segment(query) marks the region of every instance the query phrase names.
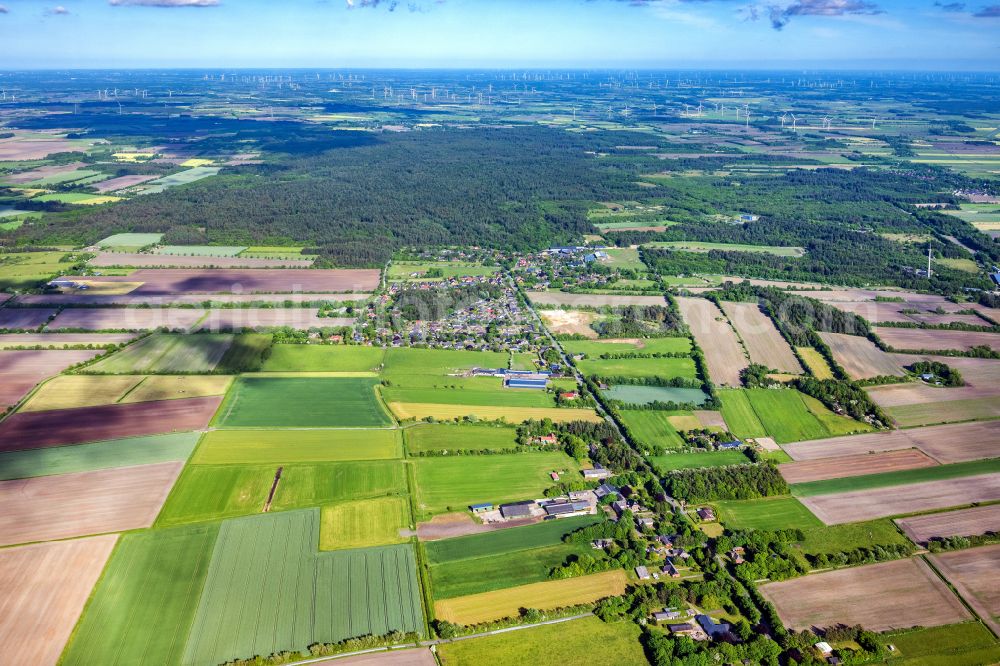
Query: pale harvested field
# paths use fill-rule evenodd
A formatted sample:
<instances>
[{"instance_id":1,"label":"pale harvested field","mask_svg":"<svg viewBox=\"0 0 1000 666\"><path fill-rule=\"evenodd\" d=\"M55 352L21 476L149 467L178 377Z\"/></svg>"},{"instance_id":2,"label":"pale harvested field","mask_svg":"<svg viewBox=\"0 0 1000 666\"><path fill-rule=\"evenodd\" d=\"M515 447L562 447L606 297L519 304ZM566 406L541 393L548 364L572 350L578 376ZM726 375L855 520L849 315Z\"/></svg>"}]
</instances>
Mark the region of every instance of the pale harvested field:
<instances>
[{"instance_id":1,"label":"pale harvested field","mask_svg":"<svg viewBox=\"0 0 1000 666\"><path fill-rule=\"evenodd\" d=\"M25 546L0 550L0 589L4 592L0 607L0 643L3 647L4 663L43 666L56 664L93 588L101 574L116 542L118 535L104 535L78 540Z\"/></svg>"},{"instance_id":2,"label":"pale harvested field","mask_svg":"<svg viewBox=\"0 0 1000 666\"><path fill-rule=\"evenodd\" d=\"M232 294L190 295L178 294L157 296L97 295L92 293L80 292L71 294L33 294L18 296L17 303L25 304L122 305L126 306L147 305L154 307L177 305L199 305L207 301L214 303L297 303L310 303L327 301L336 302L355 302L369 299L373 295L369 293L263 294Z\"/></svg>"},{"instance_id":3,"label":"pale harvested field","mask_svg":"<svg viewBox=\"0 0 1000 666\"><path fill-rule=\"evenodd\" d=\"M55 314L57 310L53 308L4 308L0 310L0 329L21 330L29 330L36 329L46 323L51 316Z\"/></svg>"},{"instance_id":4,"label":"pale harvested field","mask_svg":"<svg viewBox=\"0 0 1000 666\"><path fill-rule=\"evenodd\" d=\"M726 302L723 306L724 311L741 337L753 362L783 373L799 374L803 373L803 369L791 349L770 318L762 312L756 303L740 303Z\"/></svg>"},{"instance_id":5,"label":"pale harvested field","mask_svg":"<svg viewBox=\"0 0 1000 666\"><path fill-rule=\"evenodd\" d=\"M449 420L459 417L474 415L481 420L497 420L504 418L511 423L520 423L529 419L539 420L547 418L555 422L581 421L598 422L602 420L593 410L556 408L456 405L428 403L407 403L393 402L388 405L398 419L415 418L419 420L429 416L444 420Z\"/></svg>"},{"instance_id":6,"label":"pale harvested field","mask_svg":"<svg viewBox=\"0 0 1000 666\"><path fill-rule=\"evenodd\" d=\"M162 255L131 253L117 253L103 252L87 263L91 266L98 267L118 266L160 268L306 268L313 264L313 259L290 259L286 260L257 258Z\"/></svg>"},{"instance_id":7,"label":"pale harvested field","mask_svg":"<svg viewBox=\"0 0 1000 666\"><path fill-rule=\"evenodd\" d=\"M1000 584L998 584L998 571L1000 571L1000 543L983 547L928 556L937 569L945 577L972 608L997 632L1000 626L993 618L1000 614Z\"/></svg>"},{"instance_id":8,"label":"pale harvested field","mask_svg":"<svg viewBox=\"0 0 1000 666\"><path fill-rule=\"evenodd\" d=\"M896 520L897 525L916 543L926 544L929 540L936 537L967 536L980 535L989 532L1000 533L1000 504L996 504L940 513L905 518Z\"/></svg>"},{"instance_id":9,"label":"pale harvested field","mask_svg":"<svg viewBox=\"0 0 1000 666\"><path fill-rule=\"evenodd\" d=\"M957 623L972 617L960 601L920 558L900 560L809 575L791 580L766 584L760 587L762 594L776 606L779 615L786 626L798 630L842 624L850 626L859 624L875 632L917 626L931 627Z\"/></svg>"},{"instance_id":10,"label":"pale harvested field","mask_svg":"<svg viewBox=\"0 0 1000 666\"><path fill-rule=\"evenodd\" d=\"M128 333L119 334L71 333L58 334L54 333L12 333L0 335L0 349L21 346L45 346L62 347L80 345L108 345L121 344L131 341L136 336Z\"/></svg>"},{"instance_id":11,"label":"pale harvested field","mask_svg":"<svg viewBox=\"0 0 1000 666\"><path fill-rule=\"evenodd\" d=\"M114 403L124 394L143 380L143 376L128 376L124 375L108 376L64 375L51 379L36 390L20 409L19 412L31 412L89 407Z\"/></svg>"},{"instance_id":12,"label":"pale harvested field","mask_svg":"<svg viewBox=\"0 0 1000 666\"><path fill-rule=\"evenodd\" d=\"M830 304L842 311L857 315L872 323L889 322L910 322L914 320L899 311L909 306L905 303L891 302L859 301L851 301L849 302L834 302Z\"/></svg>"},{"instance_id":13,"label":"pale harvested field","mask_svg":"<svg viewBox=\"0 0 1000 666\"><path fill-rule=\"evenodd\" d=\"M868 301L834 302L830 304L843 311L858 315L874 324L884 322L942 324L955 322L978 326L989 326L988 322L976 315L957 313L962 309L972 309L969 304L955 304L943 300L939 302L884 302ZM902 310L917 310L920 312L906 314ZM940 307L946 314L934 312Z\"/></svg>"},{"instance_id":14,"label":"pale harvested field","mask_svg":"<svg viewBox=\"0 0 1000 666\"><path fill-rule=\"evenodd\" d=\"M906 428L910 427L995 419L1000 418L1000 400L994 397L912 404L891 408L886 411L895 423L900 427Z\"/></svg>"},{"instance_id":15,"label":"pale harvested field","mask_svg":"<svg viewBox=\"0 0 1000 666\"><path fill-rule=\"evenodd\" d=\"M968 350L975 346L987 346L996 351L1000 351L1000 334L987 332L931 329L917 329L882 327L877 327L872 330L889 346L898 350Z\"/></svg>"},{"instance_id":16,"label":"pale harvested field","mask_svg":"<svg viewBox=\"0 0 1000 666\"><path fill-rule=\"evenodd\" d=\"M0 504L5 508L0 514L0 546L29 542L60 539L147 527L151 525L184 465L181 461L5 481L0 481Z\"/></svg>"},{"instance_id":17,"label":"pale harvested field","mask_svg":"<svg viewBox=\"0 0 1000 666\"><path fill-rule=\"evenodd\" d=\"M956 305L936 294L922 294L901 290L880 290L846 288L842 289L823 290L802 294L826 302L862 302L866 301L875 302L876 297L903 298L906 303L914 303L929 304L932 309L940 304Z\"/></svg>"},{"instance_id":18,"label":"pale harvested field","mask_svg":"<svg viewBox=\"0 0 1000 666\"><path fill-rule=\"evenodd\" d=\"M695 410L693 413L700 423L702 427L719 427L728 430L728 426L725 421L720 411L700 410Z\"/></svg>"},{"instance_id":19,"label":"pale harvested field","mask_svg":"<svg viewBox=\"0 0 1000 666\"><path fill-rule=\"evenodd\" d=\"M15 184L23 184L61 174L69 173L88 166L82 162L75 162L67 164L61 165L42 166L31 170L4 176L2 180Z\"/></svg>"},{"instance_id":20,"label":"pale harvested field","mask_svg":"<svg viewBox=\"0 0 1000 666\"><path fill-rule=\"evenodd\" d=\"M318 316L318 310L298 307L296 308L231 308L210 310L207 318L197 325L199 330L220 331L238 330L245 328L262 329L280 327L289 327L302 330L317 327L330 327L350 325L356 321L352 318L331 318Z\"/></svg>"},{"instance_id":21,"label":"pale harvested field","mask_svg":"<svg viewBox=\"0 0 1000 666\"><path fill-rule=\"evenodd\" d=\"M808 461L832 458L839 456L854 456L868 453L917 448L943 464L995 457L1000 457L1000 420L984 422L934 426L846 436L789 444L783 447L795 461Z\"/></svg>"},{"instance_id":22,"label":"pale harvested field","mask_svg":"<svg viewBox=\"0 0 1000 666\"><path fill-rule=\"evenodd\" d=\"M697 342L705 354L709 375L713 383L719 386L741 387L740 371L749 366L744 351L734 330L720 310L710 301L698 298L677 298L677 303Z\"/></svg>"},{"instance_id":23,"label":"pale harvested field","mask_svg":"<svg viewBox=\"0 0 1000 666\"><path fill-rule=\"evenodd\" d=\"M1000 473L982 475L856 491L800 498L801 502L821 520L828 525L865 521L877 518L960 506L980 502L1000 500Z\"/></svg>"},{"instance_id":24,"label":"pale harvested field","mask_svg":"<svg viewBox=\"0 0 1000 666\"><path fill-rule=\"evenodd\" d=\"M51 154L65 152L84 152L78 148L76 144L65 139L54 137L50 139L26 139L21 136L0 140L0 161L18 161L42 159ZM33 136L41 136L37 134Z\"/></svg>"},{"instance_id":25,"label":"pale harvested field","mask_svg":"<svg viewBox=\"0 0 1000 666\"><path fill-rule=\"evenodd\" d=\"M815 460L779 464L779 470L786 481L790 484L882 473L934 466L938 463L918 449L903 449L870 454L851 455Z\"/></svg>"},{"instance_id":26,"label":"pale harvested field","mask_svg":"<svg viewBox=\"0 0 1000 666\"><path fill-rule=\"evenodd\" d=\"M598 318L597 313L587 311L545 310L540 312L541 317L548 328L555 334L577 334L595 340L599 334L589 325Z\"/></svg>"},{"instance_id":27,"label":"pale harvested field","mask_svg":"<svg viewBox=\"0 0 1000 666\"><path fill-rule=\"evenodd\" d=\"M90 185L103 194L130 187L152 180L158 179L158 175L125 175Z\"/></svg>"},{"instance_id":28,"label":"pale harvested field","mask_svg":"<svg viewBox=\"0 0 1000 666\"><path fill-rule=\"evenodd\" d=\"M881 351L871 341L864 337L822 332L819 334L824 342L831 348L834 358L845 370L852 379L863 379L881 376L904 376L905 372L891 355Z\"/></svg>"},{"instance_id":29,"label":"pale harvested field","mask_svg":"<svg viewBox=\"0 0 1000 666\"><path fill-rule=\"evenodd\" d=\"M604 306L649 305L666 306L665 299L661 296L637 296L590 294L577 294L555 291L548 291L544 292L527 292L527 295L532 302L538 305L577 306L599 307Z\"/></svg>"},{"instance_id":30,"label":"pale harvested field","mask_svg":"<svg viewBox=\"0 0 1000 666\"><path fill-rule=\"evenodd\" d=\"M618 569L611 571L569 579L553 580L435 602L435 614L437 618L460 624L475 624L518 615L520 608L534 608L542 610L593 602L603 598L622 594L627 584L627 579L624 570Z\"/></svg>"},{"instance_id":31,"label":"pale harvested field","mask_svg":"<svg viewBox=\"0 0 1000 666\"><path fill-rule=\"evenodd\" d=\"M229 376L217 375L200 376L196 375L153 375L145 378L136 388L120 399L120 403L129 403L224 395L233 379Z\"/></svg>"},{"instance_id":32,"label":"pale harvested field","mask_svg":"<svg viewBox=\"0 0 1000 666\"><path fill-rule=\"evenodd\" d=\"M42 380L58 373L69 366L89 360L100 354L102 350L2 350L0 356L0 409L15 404L37 384Z\"/></svg>"},{"instance_id":33,"label":"pale harvested field","mask_svg":"<svg viewBox=\"0 0 1000 666\"><path fill-rule=\"evenodd\" d=\"M47 328L51 330L73 329L96 330L149 330L165 327L171 330L187 331L204 316L205 311L200 309L154 308L147 309L125 308L71 308L63 310Z\"/></svg>"}]
</instances>

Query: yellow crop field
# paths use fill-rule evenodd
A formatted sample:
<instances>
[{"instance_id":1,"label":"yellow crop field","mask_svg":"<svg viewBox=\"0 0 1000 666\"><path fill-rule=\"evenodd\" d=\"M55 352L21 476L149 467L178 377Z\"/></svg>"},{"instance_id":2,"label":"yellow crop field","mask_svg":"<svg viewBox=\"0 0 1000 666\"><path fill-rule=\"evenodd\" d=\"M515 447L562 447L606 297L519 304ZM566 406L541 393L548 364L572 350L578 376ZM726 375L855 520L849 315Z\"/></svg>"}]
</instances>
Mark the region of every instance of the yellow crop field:
<instances>
[{"instance_id":1,"label":"yellow crop field","mask_svg":"<svg viewBox=\"0 0 1000 666\"><path fill-rule=\"evenodd\" d=\"M144 284L144 282L104 282L98 281L78 280L78 284L87 286L86 293L93 295L122 295L130 293Z\"/></svg>"},{"instance_id":2,"label":"yellow crop field","mask_svg":"<svg viewBox=\"0 0 1000 666\"><path fill-rule=\"evenodd\" d=\"M228 389L233 379L229 376L208 376L186 375L180 376L154 375L146 378L133 390L120 400L123 403L130 403L181 398L204 397L224 394Z\"/></svg>"},{"instance_id":3,"label":"yellow crop field","mask_svg":"<svg viewBox=\"0 0 1000 666\"><path fill-rule=\"evenodd\" d=\"M118 161L134 163L149 160L155 157L155 153L151 152L118 152L113 154L113 158Z\"/></svg>"},{"instance_id":4,"label":"yellow crop field","mask_svg":"<svg viewBox=\"0 0 1000 666\"><path fill-rule=\"evenodd\" d=\"M811 372L816 378L822 380L834 378L832 370L824 357L814 347L797 347L796 350Z\"/></svg>"},{"instance_id":5,"label":"yellow crop field","mask_svg":"<svg viewBox=\"0 0 1000 666\"><path fill-rule=\"evenodd\" d=\"M195 167L212 166L214 163L214 161L209 159L195 158L191 158L181 163L181 167Z\"/></svg>"},{"instance_id":6,"label":"yellow crop field","mask_svg":"<svg viewBox=\"0 0 1000 666\"><path fill-rule=\"evenodd\" d=\"M411 522L409 502L406 497L393 496L369 500L324 506L321 515L320 550L350 549L392 544L405 542L408 538L400 536L400 530L409 528Z\"/></svg>"},{"instance_id":7,"label":"yellow crop field","mask_svg":"<svg viewBox=\"0 0 1000 666\"><path fill-rule=\"evenodd\" d=\"M19 411L30 412L97 406L115 403L123 395L142 380L142 376L100 376L65 375L56 377L42 386Z\"/></svg>"},{"instance_id":8,"label":"yellow crop field","mask_svg":"<svg viewBox=\"0 0 1000 666\"><path fill-rule=\"evenodd\" d=\"M476 624L518 615L520 608L532 608L543 610L594 602L607 597L620 595L625 591L627 579L624 571L620 569L597 574L567 579L547 581L500 590L443 600L435 602L435 614L438 619L465 625Z\"/></svg>"},{"instance_id":9,"label":"yellow crop field","mask_svg":"<svg viewBox=\"0 0 1000 666\"><path fill-rule=\"evenodd\" d=\"M667 421L679 432L682 432L692 430L700 430L703 426L699 419L693 415L674 415L667 417Z\"/></svg>"},{"instance_id":10,"label":"yellow crop field","mask_svg":"<svg viewBox=\"0 0 1000 666\"><path fill-rule=\"evenodd\" d=\"M400 419L412 418L421 419L429 416L441 420L448 420L470 416L489 421L504 419L512 423L519 423L530 419L539 420L548 418L555 422L583 421L600 422L600 418L593 410L528 407L481 406L422 403L409 403L393 402L388 405L395 416Z\"/></svg>"},{"instance_id":11,"label":"yellow crop field","mask_svg":"<svg viewBox=\"0 0 1000 666\"><path fill-rule=\"evenodd\" d=\"M96 195L73 201L72 203L83 205L97 205L122 201L121 197L106 195Z\"/></svg>"}]
</instances>

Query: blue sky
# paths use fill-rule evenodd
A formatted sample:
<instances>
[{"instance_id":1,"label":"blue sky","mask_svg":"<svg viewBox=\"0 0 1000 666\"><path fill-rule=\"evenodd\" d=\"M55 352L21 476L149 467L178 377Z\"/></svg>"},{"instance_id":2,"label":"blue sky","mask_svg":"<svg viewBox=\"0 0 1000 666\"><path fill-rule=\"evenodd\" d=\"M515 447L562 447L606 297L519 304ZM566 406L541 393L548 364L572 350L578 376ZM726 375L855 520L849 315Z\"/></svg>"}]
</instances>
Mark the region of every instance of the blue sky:
<instances>
[{"instance_id":1,"label":"blue sky","mask_svg":"<svg viewBox=\"0 0 1000 666\"><path fill-rule=\"evenodd\" d=\"M762 67L789 68L837 67L996 70L1000 64L1000 0L974 0L969 3L923 0L372 0L0 0L0 68L280 67L646 67L717 68Z\"/></svg>"}]
</instances>

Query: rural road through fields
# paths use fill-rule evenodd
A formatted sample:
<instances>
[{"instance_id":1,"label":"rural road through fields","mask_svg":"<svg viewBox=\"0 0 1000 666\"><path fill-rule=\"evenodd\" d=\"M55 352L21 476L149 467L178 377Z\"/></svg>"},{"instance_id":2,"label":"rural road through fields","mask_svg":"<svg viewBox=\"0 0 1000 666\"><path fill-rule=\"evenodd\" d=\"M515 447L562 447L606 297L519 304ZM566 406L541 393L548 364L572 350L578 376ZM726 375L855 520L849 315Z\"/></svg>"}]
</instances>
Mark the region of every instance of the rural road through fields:
<instances>
[{"instance_id":1,"label":"rural road through fields","mask_svg":"<svg viewBox=\"0 0 1000 666\"><path fill-rule=\"evenodd\" d=\"M377 648L292 662L285 666L298 666L323 662L355 656L383 652L392 652L409 648L428 647L440 644L457 642L461 641L506 633L548 625L558 624L590 617L593 614L588 612L571 616L563 617L532 624L520 625L447 639L437 639L396 646L392 648Z\"/></svg>"}]
</instances>

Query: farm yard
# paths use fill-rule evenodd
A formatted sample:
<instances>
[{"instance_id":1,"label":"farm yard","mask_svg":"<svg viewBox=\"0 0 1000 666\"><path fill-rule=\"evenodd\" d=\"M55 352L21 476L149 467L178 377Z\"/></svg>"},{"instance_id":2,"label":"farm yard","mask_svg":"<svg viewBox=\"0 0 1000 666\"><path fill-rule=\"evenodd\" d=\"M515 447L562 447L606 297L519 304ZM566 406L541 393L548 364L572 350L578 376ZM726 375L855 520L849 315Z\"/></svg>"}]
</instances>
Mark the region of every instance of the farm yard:
<instances>
[{"instance_id":1,"label":"farm yard","mask_svg":"<svg viewBox=\"0 0 1000 666\"><path fill-rule=\"evenodd\" d=\"M990 505L898 519L896 523L915 543L926 544L930 539L957 536L970 536L983 534L989 532L1000 532L1000 505Z\"/></svg>"},{"instance_id":2,"label":"farm yard","mask_svg":"<svg viewBox=\"0 0 1000 666\"><path fill-rule=\"evenodd\" d=\"M765 584L760 589L763 595L777 607L778 613L785 625L800 630L814 626L827 627L840 624L850 626L859 624L870 630L881 631L919 626L932 627L956 623L969 619L970 615L960 601L919 557L820 573L792 580Z\"/></svg>"},{"instance_id":3,"label":"farm yard","mask_svg":"<svg viewBox=\"0 0 1000 666\"><path fill-rule=\"evenodd\" d=\"M698 298L677 298L676 300L684 319L690 328L695 340L704 352L708 368L709 377L718 386L741 387L740 371L747 367L748 363L745 352L733 328L718 307L710 301Z\"/></svg>"},{"instance_id":4,"label":"farm yard","mask_svg":"<svg viewBox=\"0 0 1000 666\"><path fill-rule=\"evenodd\" d=\"M117 539L117 535L104 535L71 541L36 544L0 550L0 589L4 589L4 602L0 610L0 642L4 647L4 659L14 663L54 666L82 611L93 587L99 578ZM36 640L44 635L45 641Z\"/></svg>"}]
</instances>

